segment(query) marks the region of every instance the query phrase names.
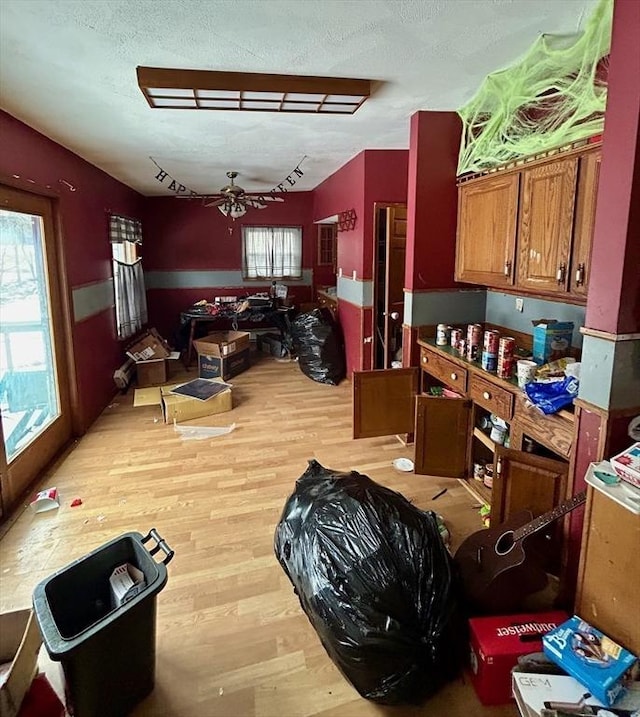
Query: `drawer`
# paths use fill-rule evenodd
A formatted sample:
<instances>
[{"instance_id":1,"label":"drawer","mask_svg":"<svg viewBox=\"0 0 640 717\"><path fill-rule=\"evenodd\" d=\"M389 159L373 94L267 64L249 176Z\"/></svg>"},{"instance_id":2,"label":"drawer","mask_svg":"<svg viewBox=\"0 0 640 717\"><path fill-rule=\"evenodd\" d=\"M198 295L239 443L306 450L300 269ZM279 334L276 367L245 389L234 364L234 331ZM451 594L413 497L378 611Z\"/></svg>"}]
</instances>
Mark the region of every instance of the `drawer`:
<instances>
[{"instance_id":1,"label":"drawer","mask_svg":"<svg viewBox=\"0 0 640 717\"><path fill-rule=\"evenodd\" d=\"M421 369L425 371L443 383L455 389L463 394L466 394L467 388L467 378L468 374L467 370L459 366L455 363L442 356L423 347L421 347L420 363Z\"/></svg>"},{"instance_id":2,"label":"drawer","mask_svg":"<svg viewBox=\"0 0 640 717\"><path fill-rule=\"evenodd\" d=\"M506 421L510 421L513 413L513 407L514 397L512 393L493 384L476 375L472 375L470 385L470 396L474 403L476 403Z\"/></svg>"}]
</instances>

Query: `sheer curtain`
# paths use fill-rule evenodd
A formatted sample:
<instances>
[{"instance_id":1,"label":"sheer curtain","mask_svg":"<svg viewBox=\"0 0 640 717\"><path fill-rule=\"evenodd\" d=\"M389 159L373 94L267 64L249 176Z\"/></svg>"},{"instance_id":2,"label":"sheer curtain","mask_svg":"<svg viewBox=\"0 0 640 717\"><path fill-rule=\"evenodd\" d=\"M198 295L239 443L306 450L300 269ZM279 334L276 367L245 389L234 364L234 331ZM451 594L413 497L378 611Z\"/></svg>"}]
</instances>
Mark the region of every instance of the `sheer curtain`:
<instances>
[{"instance_id":1,"label":"sheer curtain","mask_svg":"<svg viewBox=\"0 0 640 717\"><path fill-rule=\"evenodd\" d=\"M119 339L125 339L135 334L147 321L147 309L146 294L141 259L138 254L138 248L142 242L142 236L141 225L139 221L115 215L111 215L110 220L110 236L112 247L116 317L117 330Z\"/></svg>"},{"instance_id":2,"label":"sheer curtain","mask_svg":"<svg viewBox=\"0 0 640 717\"><path fill-rule=\"evenodd\" d=\"M302 273L302 232L300 227L243 227L244 273L245 278L264 279L301 278Z\"/></svg>"}]
</instances>

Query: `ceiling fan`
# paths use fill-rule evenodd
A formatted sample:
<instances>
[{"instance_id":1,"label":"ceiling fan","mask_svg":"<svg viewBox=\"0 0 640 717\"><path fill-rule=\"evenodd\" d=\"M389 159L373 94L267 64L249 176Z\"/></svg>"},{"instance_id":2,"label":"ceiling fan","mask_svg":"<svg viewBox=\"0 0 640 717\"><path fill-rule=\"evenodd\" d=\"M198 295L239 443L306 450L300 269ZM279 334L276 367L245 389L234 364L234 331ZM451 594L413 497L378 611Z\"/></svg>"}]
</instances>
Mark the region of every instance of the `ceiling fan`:
<instances>
[{"instance_id":1,"label":"ceiling fan","mask_svg":"<svg viewBox=\"0 0 640 717\"><path fill-rule=\"evenodd\" d=\"M245 214L248 208L263 209L267 207L267 202L284 202L283 198L272 193L260 194L249 194L241 187L233 182L238 175L237 171L227 171L226 176L230 179L230 183L223 187L218 194L204 195L196 195L203 200L204 206L211 207L217 207L222 214L235 220Z\"/></svg>"}]
</instances>

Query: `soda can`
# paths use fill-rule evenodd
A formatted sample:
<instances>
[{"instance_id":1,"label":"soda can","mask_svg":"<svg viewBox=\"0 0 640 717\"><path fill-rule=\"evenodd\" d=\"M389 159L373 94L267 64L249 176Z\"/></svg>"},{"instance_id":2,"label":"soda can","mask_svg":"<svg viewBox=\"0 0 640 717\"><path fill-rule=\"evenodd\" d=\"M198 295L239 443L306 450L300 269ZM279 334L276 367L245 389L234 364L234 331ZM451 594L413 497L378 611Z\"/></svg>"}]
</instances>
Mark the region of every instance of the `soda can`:
<instances>
[{"instance_id":1,"label":"soda can","mask_svg":"<svg viewBox=\"0 0 640 717\"><path fill-rule=\"evenodd\" d=\"M462 329L458 328L452 328L450 336L450 342L452 347L455 348L458 346L459 341L463 338L463 334Z\"/></svg>"},{"instance_id":2,"label":"soda can","mask_svg":"<svg viewBox=\"0 0 640 717\"><path fill-rule=\"evenodd\" d=\"M448 326L442 323L437 325L436 336L436 344L440 346L444 346L448 345L449 341L448 330Z\"/></svg>"},{"instance_id":3,"label":"soda can","mask_svg":"<svg viewBox=\"0 0 640 717\"><path fill-rule=\"evenodd\" d=\"M516 343L515 338L511 337L501 337L499 341L498 355L505 359L509 359L513 358L515 350Z\"/></svg>"},{"instance_id":4,"label":"soda can","mask_svg":"<svg viewBox=\"0 0 640 717\"><path fill-rule=\"evenodd\" d=\"M481 365L483 369L487 371L492 372L496 371L497 367L497 354L484 351L482 353Z\"/></svg>"},{"instance_id":5,"label":"soda can","mask_svg":"<svg viewBox=\"0 0 640 717\"><path fill-rule=\"evenodd\" d=\"M466 355L466 340L462 337L457 343L456 348L458 353L460 357L465 357Z\"/></svg>"},{"instance_id":6,"label":"soda can","mask_svg":"<svg viewBox=\"0 0 640 717\"><path fill-rule=\"evenodd\" d=\"M480 324L472 324L467 327L466 354L467 360L474 361L478 360L480 341L481 343L482 327Z\"/></svg>"},{"instance_id":7,"label":"soda can","mask_svg":"<svg viewBox=\"0 0 640 717\"><path fill-rule=\"evenodd\" d=\"M508 358L504 358L499 356L498 358L497 373L498 377L504 379L509 379L512 377L515 364L515 361L513 357Z\"/></svg>"},{"instance_id":8,"label":"soda can","mask_svg":"<svg viewBox=\"0 0 640 717\"><path fill-rule=\"evenodd\" d=\"M498 331L492 330L488 330L484 332L484 351L491 354L498 354L500 336Z\"/></svg>"}]
</instances>

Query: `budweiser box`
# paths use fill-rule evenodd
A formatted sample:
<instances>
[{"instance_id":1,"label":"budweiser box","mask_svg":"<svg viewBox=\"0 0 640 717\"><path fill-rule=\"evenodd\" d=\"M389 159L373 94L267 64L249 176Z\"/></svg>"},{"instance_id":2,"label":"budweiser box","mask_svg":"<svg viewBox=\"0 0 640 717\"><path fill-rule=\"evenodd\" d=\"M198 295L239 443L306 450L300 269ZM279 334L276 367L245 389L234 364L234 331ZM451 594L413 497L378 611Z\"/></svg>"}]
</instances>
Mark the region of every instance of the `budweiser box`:
<instances>
[{"instance_id":1,"label":"budweiser box","mask_svg":"<svg viewBox=\"0 0 640 717\"><path fill-rule=\"evenodd\" d=\"M625 681L636 662L636 657L595 628L577 616L573 616L543 637L543 647L546 655L587 688L590 693L604 704L610 706L626 692Z\"/></svg>"},{"instance_id":2,"label":"budweiser box","mask_svg":"<svg viewBox=\"0 0 640 717\"><path fill-rule=\"evenodd\" d=\"M511 698L511 670L516 665L519 656L542 650L542 635L567 620L568 615L561 610L542 613L470 618L470 673L471 681L481 702L486 705L495 705L509 702Z\"/></svg>"}]
</instances>

